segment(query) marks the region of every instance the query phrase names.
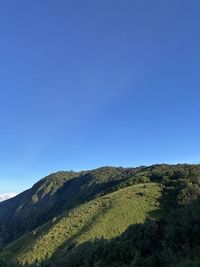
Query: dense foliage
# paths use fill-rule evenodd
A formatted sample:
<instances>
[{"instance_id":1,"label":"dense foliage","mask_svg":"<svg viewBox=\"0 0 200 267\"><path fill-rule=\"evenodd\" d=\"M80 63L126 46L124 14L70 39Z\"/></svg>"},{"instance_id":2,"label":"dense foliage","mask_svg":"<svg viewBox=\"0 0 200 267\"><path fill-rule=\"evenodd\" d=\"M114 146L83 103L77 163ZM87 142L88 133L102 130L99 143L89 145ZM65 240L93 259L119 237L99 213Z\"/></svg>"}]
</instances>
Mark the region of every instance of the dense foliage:
<instances>
[{"instance_id":1,"label":"dense foliage","mask_svg":"<svg viewBox=\"0 0 200 267\"><path fill-rule=\"evenodd\" d=\"M16 267L20 266L11 255L18 251L28 259L26 249L29 242L33 253L38 253L38 258L34 260L33 264L26 264L31 267L39 266L50 267L93 267L131 267L172 266L177 267L200 266L200 165L180 165L172 166L163 164L149 167L131 168L126 169L107 167L91 171L78 173L72 172L60 172L49 176L39 182L31 189L13 199L0 203L0 215L1 237L4 244L14 240L30 230L35 230L2 250L1 256L2 262L0 262L1 267ZM50 242L55 245L53 253L48 252L44 258L39 258L39 241L45 246L50 246ZM73 241L59 247L59 243L55 238L56 232L58 240L64 237L68 233L68 238L76 236ZM114 222L113 227L119 222L120 230L117 237L113 234L109 236L110 231L109 222ZM97 225L88 224L87 218L97 213L104 219L98 219ZM137 220L140 215L134 209L138 210L143 209L142 217L147 220ZM84 233L79 231L79 221L84 222ZM74 221L75 229L67 221ZM8 221L13 222L6 227ZM101 235L107 227L108 231ZM158 197L151 197L151 194L156 195ZM38 228L46 222L49 223ZM15 264L12 266L11 258ZM88 235L87 239L81 238ZM159 200L159 205L155 203ZM140 207L138 203L143 203Z\"/></svg>"},{"instance_id":2,"label":"dense foliage","mask_svg":"<svg viewBox=\"0 0 200 267\"><path fill-rule=\"evenodd\" d=\"M128 228L121 236L110 241L103 239L85 243L68 252L64 259L60 260L58 266L68 267L91 266L108 267L130 266L134 267L175 266L185 261L190 261L200 256L200 200L197 200L186 207L180 209L173 213L167 218L156 221L149 220L143 224L134 225Z\"/></svg>"},{"instance_id":3,"label":"dense foliage","mask_svg":"<svg viewBox=\"0 0 200 267\"><path fill-rule=\"evenodd\" d=\"M103 237L109 239L110 239L121 234L132 224L144 222L147 216L155 216L159 214L159 200L161 193L160 187L154 183L149 183L148 185L140 184L117 190L117 191L98 198L81 205L74 209L73 209L59 217L55 218L51 221L43 226L19 239L5 248L2 254L6 255L10 259L17 260L23 263L28 262L29 264L38 261L40 262L53 256L56 258L62 257L62 251L72 248L75 244L79 244L93 239L94 237L99 238Z\"/></svg>"}]
</instances>

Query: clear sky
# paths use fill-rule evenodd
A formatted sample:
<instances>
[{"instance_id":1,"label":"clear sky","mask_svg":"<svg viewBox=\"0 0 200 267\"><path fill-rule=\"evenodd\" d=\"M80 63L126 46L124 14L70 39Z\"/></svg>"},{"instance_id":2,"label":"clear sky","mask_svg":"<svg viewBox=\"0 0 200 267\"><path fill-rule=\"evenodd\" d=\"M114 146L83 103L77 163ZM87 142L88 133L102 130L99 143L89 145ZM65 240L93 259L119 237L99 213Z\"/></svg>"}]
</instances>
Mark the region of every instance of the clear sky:
<instances>
[{"instance_id":1,"label":"clear sky","mask_svg":"<svg viewBox=\"0 0 200 267\"><path fill-rule=\"evenodd\" d=\"M91 169L104 165L127 166L147 165L155 163L177 163L181 162L196 163L200 162L200 7L200 1L170 0L166 1L156 0L47 0L25 0L15 1L0 1L0 192L19 192L31 186L36 181L53 171Z\"/></svg>"}]
</instances>

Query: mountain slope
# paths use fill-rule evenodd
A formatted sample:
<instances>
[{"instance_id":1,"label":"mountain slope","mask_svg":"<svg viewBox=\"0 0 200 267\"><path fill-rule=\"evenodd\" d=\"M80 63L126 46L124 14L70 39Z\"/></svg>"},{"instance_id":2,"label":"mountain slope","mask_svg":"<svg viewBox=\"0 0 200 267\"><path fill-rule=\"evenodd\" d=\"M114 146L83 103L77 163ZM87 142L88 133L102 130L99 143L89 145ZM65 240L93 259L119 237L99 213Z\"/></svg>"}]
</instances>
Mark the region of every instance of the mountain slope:
<instances>
[{"instance_id":1,"label":"mountain slope","mask_svg":"<svg viewBox=\"0 0 200 267\"><path fill-rule=\"evenodd\" d=\"M158 220L149 220L142 224L132 225L121 235L111 240L107 240L103 238L96 240L83 243L70 250L64 257L60 257L56 263L51 264L47 263L44 267L92 267L96 266L101 267L182 267L200 267L200 199L192 201L184 207L180 207L173 211L163 218Z\"/></svg>"},{"instance_id":2,"label":"mountain slope","mask_svg":"<svg viewBox=\"0 0 200 267\"><path fill-rule=\"evenodd\" d=\"M54 217L60 215L63 211L72 209L76 206L93 199L101 195L118 190L120 188L144 182L148 182L155 181L162 182L163 178L168 177L173 180L181 179L185 177L189 177L193 172L198 173L200 172L200 165L167 165L163 164L148 167L128 168L103 167L95 170L78 172L58 172L50 175L44 178L37 183L30 189L9 200L0 203L0 243L7 244L15 240L26 233L33 230L47 222Z\"/></svg>"},{"instance_id":3,"label":"mountain slope","mask_svg":"<svg viewBox=\"0 0 200 267\"><path fill-rule=\"evenodd\" d=\"M0 203L0 236L4 243L7 243L17 238L23 234L29 231L42 224L50 218L49 212L55 204L57 202L56 193L63 185L65 183L70 180L70 179L75 174L68 172L58 172L60 173L53 174L41 180L37 183L30 189L20 194L13 198L6 201Z\"/></svg>"},{"instance_id":4,"label":"mountain slope","mask_svg":"<svg viewBox=\"0 0 200 267\"><path fill-rule=\"evenodd\" d=\"M112 258L118 262L120 258L128 260L134 258L135 263L139 255L134 255L135 245L131 240L125 240L124 247L124 252L120 252L120 236L109 243L110 239L122 233L129 225L133 224L133 231L127 233L134 242L150 253L152 245L158 241L162 232L156 230L155 240L151 233L151 225L156 225L150 219L150 236L148 235L149 223L137 226L137 223L142 222L147 218L162 216L189 204L200 197L200 165L168 165L162 164L148 167L130 168L123 168L105 167L89 171L77 172L60 172L52 174L39 181L30 189L12 199L0 203L0 237L3 242L4 249L0 254L0 267L12 267L11 259L14 263L14 267L20 266L16 262L29 263L26 267L40 266L38 262L44 261L41 266L50 267L61 266L68 267L93 266L107 266L98 251L112 251L113 255L105 254L105 259ZM155 265L135 265L119 265L124 267L135 266L157 266ZM86 252L88 256L83 263L82 254ZM95 264L91 265L87 261L91 256ZM160 228L162 224L167 224L164 219L156 227ZM99 242L93 239L102 237L107 238ZM126 254L126 248L129 244L129 254ZM99 265L96 252L100 261L104 265ZM142 263L145 256L146 251L141 257ZM138 243L134 238L139 235ZM115 264L109 266L120 267ZM165 258L170 261L169 255Z\"/></svg>"},{"instance_id":5,"label":"mountain slope","mask_svg":"<svg viewBox=\"0 0 200 267\"><path fill-rule=\"evenodd\" d=\"M159 214L159 210L160 206L159 201L161 188L157 185L152 183L147 185L139 185L131 186L127 188L118 190L117 192L111 193L91 201L76 208L27 235L8 246L3 253L13 259L23 263L33 263L37 261L45 260L53 256L58 257L64 252L76 245L95 238L105 237L109 239L120 234L126 230L126 228L132 224L143 222L147 217L154 213L154 216Z\"/></svg>"},{"instance_id":6,"label":"mountain slope","mask_svg":"<svg viewBox=\"0 0 200 267\"><path fill-rule=\"evenodd\" d=\"M54 217L60 215L64 210L68 210L80 204L95 198L96 196L117 190L118 184L129 182L131 184L138 183L137 179L143 176L143 168L126 168L128 169L109 167L104 167L92 171L74 172L58 172L50 175L44 178L37 183L30 189L7 201L0 203L0 240L2 240L3 244L7 244L15 240L24 234L38 227L47 222ZM145 176L141 181L146 180ZM125 184L121 186L127 186Z\"/></svg>"}]
</instances>

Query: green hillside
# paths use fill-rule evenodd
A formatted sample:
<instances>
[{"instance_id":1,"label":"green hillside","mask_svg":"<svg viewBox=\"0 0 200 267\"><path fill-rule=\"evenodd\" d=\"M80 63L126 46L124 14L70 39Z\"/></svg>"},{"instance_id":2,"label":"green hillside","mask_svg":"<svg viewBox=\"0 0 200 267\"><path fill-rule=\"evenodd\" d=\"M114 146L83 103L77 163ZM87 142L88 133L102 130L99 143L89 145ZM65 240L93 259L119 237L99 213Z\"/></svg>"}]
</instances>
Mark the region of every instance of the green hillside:
<instances>
[{"instance_id":1,"label":"green hillside","mask_svg":"<svg viewBox=\"0 0 200 267\"><path fill-rule=\"evenodd\" d=\"M200 165L170 165L162 164L148 167L143 166L138 168L104 167L95 170L78 172L58 172L45 177L28 190L12 199L0 203L0 237L1 241L0 262L0 267L117 267L174 267L199 266L200 250Z\"/></svg>"},{"instance_id":2,"label":"green hillside","mask_svg":"<svg viewBox=\"0 0 200 267\"><path fill-rule=\"evenodd\" d=\"M151 173L151 169L142 167L140 168L125 168L103 167L95 170L78 172L60 172L54 173L44 178L37 183L30 189L7 201L0 203L0 244L5 245L15 240L25 234L46 223L53 218L62 214L63 211L69 210L85 202L92 200L99 196L115 191L120 188L143 182L150 182Z\"/></svg>"},{"instance_id":3,"label":"green hillside","mask_svg":"<svg viewBox=\"0 0 200 267\"><path fill-rule=\"evenodd\" d=\"M84 266L91 267L95 266L102 267L174 267L200 267L200 199L193 201L184 207L179 208L171 212L163 218L158 220L154 220L150 219L143 223L130 226L124 233L116 238L109 240L103 238L96 240L83 243L71 250L62 257L54 264L46 263L48 264L43 266L54 267L54 266L65 267L79 267Z\"/></svg>"},{"instance_id":4,"label":"green hillside","mask_svg":"<svg viewBox=\"0 0 200 267\"><path fill-rule=\"evenodd\" d=\"M104 167L92 171L72 172L74 171L66 172L60 172L54 173L44 178L37 183L30 189L7 201L0 203L0 242L4 245L13 241L21 236L42 225L51 219L62 214L63 211L71 209L78 205L93 199L96 197L116 190L118 185L125 182L130 181L132 184L137 183L138 175L142 176L143 170L139 168L135 169L131 168L126 169L122 168Z\"/></svg>"},{"instance_id":5,"label":"green hillside","mask_svg":"<svg viewBox=\"0 0 200 267\"><path fill-rule=\"evenodd\" d=\"M160 194L160 187L154 183L146 185L142 184L125 188L98 198L85 204L83 204L60 217L53 219L51 222L27 235L8 246L4 251L5 254L14 260L23 263L32 263L45 260L53 256L56 257L64 251L86 241L102 237L109 239L120 234L126 230L126 228L132 224L144 222L146 218L159 215L160 206L159 202Z\"/></svg>"},{"instance_id":6,"label":"green hillside","mask_svg":"<svg viewBox=\"0 0 200 267\"><path fill-rule=\"evenodd\" d=\"M167 179L176 180L186 178L194 172L199 174L200 170L199 165L169 165L163 164L148 167L128 168L103 167L95 170L78 172L68 171L54 173L46 177L41 180L28 190L9 200L0 203L0 245L4 246L15 240L25 234L46 223L55 217L61 215L64 211L69 210L81 204L89 201L97 197L117 190L121 188L141 183L155 182L166 183Z\"/></svg>"}]
</instances>

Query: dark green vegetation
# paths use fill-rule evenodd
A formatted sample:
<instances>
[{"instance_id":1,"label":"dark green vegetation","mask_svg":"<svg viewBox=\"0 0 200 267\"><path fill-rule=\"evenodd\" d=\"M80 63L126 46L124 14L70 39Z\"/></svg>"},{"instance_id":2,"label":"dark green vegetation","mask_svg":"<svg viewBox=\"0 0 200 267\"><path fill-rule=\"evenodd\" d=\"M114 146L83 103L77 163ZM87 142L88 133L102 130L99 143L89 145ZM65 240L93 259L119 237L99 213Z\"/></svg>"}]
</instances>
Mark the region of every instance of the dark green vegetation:
<instances>
[{"instance_id":1,"label":"dark green vegetation","mask_svg":"<svg viewBox=\"0 0 200 267\"><path fill-rule=\"evenodd\" d=\"M36 266L51 267L93 267L135 267L172 266L177 267L200 266L200 165L181 165L171 166L162 164L149 167L131 168L120 168L106 167L91 171L79 172L59 172L51 175L41 180L30 189L14 198L0 203L0 233L2 250L0 254L0 267Z\"/></svg>"}]
</instances>

